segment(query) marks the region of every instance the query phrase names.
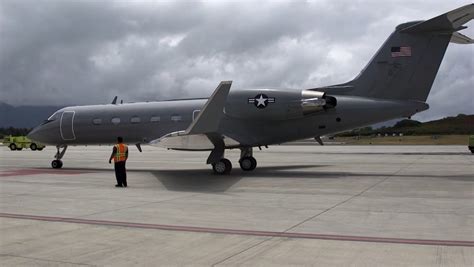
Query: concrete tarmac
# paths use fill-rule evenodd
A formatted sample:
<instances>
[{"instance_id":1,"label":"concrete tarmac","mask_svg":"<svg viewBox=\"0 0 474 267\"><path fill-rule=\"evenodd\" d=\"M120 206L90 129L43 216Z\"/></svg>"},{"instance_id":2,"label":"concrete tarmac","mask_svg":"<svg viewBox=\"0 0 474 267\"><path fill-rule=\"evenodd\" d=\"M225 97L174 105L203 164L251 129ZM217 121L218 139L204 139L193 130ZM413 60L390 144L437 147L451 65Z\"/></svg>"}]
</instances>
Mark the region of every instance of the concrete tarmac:
<instances>
[{"instance_id":1,"label":"concrete tarmac","mask_svg":"<svg viewBox=\"0 0 474 267\"><path fill-rule=\"evenodd\" d=\"M255 172L243 172L238 165L239 150L232 150L225 154L235 166L229 176L213 176L210 166L204 165L208 152L179 152L144 146L142 154L131 146L128 167L128 188L116 188L113 167L107 163L112 147L70 147L65 155L63 169L55 170L49 167L56 149L49 147L42 151L11 151L6 147L0 147L0 266L37 265L43 266L106 265L120 266L141 265L222 265L415 266L474 266L474 156L463 146L316 146L284 145L253 152L259 163Z\"/></svg>"}]
</instances>

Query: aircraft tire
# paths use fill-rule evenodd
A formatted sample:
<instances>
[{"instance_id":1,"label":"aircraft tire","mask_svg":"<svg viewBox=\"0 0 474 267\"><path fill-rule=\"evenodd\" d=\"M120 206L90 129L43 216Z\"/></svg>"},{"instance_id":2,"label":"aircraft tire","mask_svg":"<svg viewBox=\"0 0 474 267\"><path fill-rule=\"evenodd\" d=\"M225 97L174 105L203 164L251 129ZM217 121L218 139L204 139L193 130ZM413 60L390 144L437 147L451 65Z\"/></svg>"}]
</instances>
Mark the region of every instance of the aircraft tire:
<instances>
[{"instance_id":1,"label":"aircraft tire","mask_svg":"<svg viewBox=\"0 0 474 267\"><path fill-rule=\"evenodd\" d=\"M13 151L17 149L17 148L16 144L12 143L9 145L9 148Z\"/></svg>"},{"instance_id":2,"label":"aircraft tire","mask_svg":"<svg viewBox=\"0 0 474 267\"><path fill-rule=\"evenodd\" d=\"M224 158L219 161L213 164L212 165L214 173L217 174L221 175L230 173L232 169L232 165L230 161L228 159Z\"/></svg>"},{"instance_id":3,"label":"aircraft tire","mask_svg":"<svg viewBox=\"0 0 474 267\"><path fill-rule=\"evenodd\" d=\"M37 150L37 145L35 143L31 143L30 145L30 149L33 151Z\"/></svg>"},{"instance_id":4,"label":"aircraft tire","mask_svg":"<svg viewBox=\"0 0 474 267\"><path fill-rule=\"evenodd\" d=\"M243 157L243 158L239 160L239 162L240 166L243 171L251 171L255 169L257 165L257 162L255 158L253 157Z\"/></svg>"},{"instance_id":5,"label":"aircraft tire","mask_svg":"<svg viewBox=\"0 0 474 267\"><path fill-rule=\"evenodd\" d=\"M57 169L62 168L63 164L61 160L53 160L51 163L52 168Z\"/></svg>"}]
</instances>

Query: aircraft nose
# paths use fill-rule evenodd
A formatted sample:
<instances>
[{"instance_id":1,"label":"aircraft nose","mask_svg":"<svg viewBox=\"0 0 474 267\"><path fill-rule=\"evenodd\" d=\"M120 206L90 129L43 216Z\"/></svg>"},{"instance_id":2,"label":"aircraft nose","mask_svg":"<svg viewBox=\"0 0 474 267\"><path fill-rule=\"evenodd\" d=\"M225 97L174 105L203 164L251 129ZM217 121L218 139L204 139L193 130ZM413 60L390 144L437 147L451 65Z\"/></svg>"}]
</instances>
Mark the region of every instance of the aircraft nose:
<instances>
[{"instance_id":1,"label":"aircraft nose","mask_svg":"<svg viewBox=\"0 0 474 267\"><path fill-rule=\"evenodd\" d=\"M31 132L27 134L27 136L29 139L39 143L48 144L53 140L50 140L49 135L47 129L44 129L41 125L36 127L31 131Z\"/></svg>"},{"instance_id":2,"label":"aircraft nose","mask_svg":"<svg viewBox=\"0 0 474 267\"><path fill-rule=\"evenodd\" d=\"M38 128L40 127L35 127L34 129L27 134L27 138L31 139L29 140L40 141L38 138L39 134L38 133Z\"/></svg>"},{"instance_id":3,"label":"aircraft nose","mask_svg":"<svg viewBox=\"0 0 474 267\"><path fill-rule=\"evenodd\" d=\"M58 143L59 139L59 130L54 123L55 122L51 122L51 123L39 125L32 130L27 135L28 138L34 141L42 144L53 145Z\"/></svg>"}]
</instances>

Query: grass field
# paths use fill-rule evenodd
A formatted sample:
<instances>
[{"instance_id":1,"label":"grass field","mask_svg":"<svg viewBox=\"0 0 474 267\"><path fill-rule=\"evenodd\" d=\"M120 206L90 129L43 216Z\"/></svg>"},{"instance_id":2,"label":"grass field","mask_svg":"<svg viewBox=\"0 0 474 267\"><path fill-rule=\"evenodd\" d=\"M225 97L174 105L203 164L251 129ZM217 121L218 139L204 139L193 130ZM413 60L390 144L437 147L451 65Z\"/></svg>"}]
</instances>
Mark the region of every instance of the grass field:
<instances>
[{"instance_id":1,"label":"grass field","mask_svg":"<svg viewBox=\"0 0 474 267\"><path fill-rule=\"evenodd\" d=\"M467 147L469 140L469 135L437 135L435 136L398 136L376 137L365 136L357 137L336 137L332 140L326 140L332 142L339 142L343 143L347 145L466 145Z\"/></svg>"}]
</instances>

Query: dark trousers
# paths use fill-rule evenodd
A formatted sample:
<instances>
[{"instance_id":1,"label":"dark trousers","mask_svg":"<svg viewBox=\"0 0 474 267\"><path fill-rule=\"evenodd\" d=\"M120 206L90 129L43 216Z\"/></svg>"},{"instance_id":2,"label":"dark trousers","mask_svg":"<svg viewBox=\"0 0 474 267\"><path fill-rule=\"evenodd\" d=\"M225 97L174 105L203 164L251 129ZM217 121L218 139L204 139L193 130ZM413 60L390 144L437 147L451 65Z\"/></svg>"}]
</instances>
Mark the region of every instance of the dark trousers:
<instances>
[{"instance_id":1,"label":"dark trousers","mask_svg":"<svg viewBox=\"0 0 474 267\"><path fill-rule=\"evenodd\" d=\"M116 179L118 185L127 186L126 176L126 172L125 161L121 161L119 162L115 162L114 166Z\"/></svg>"}]
</instances>

